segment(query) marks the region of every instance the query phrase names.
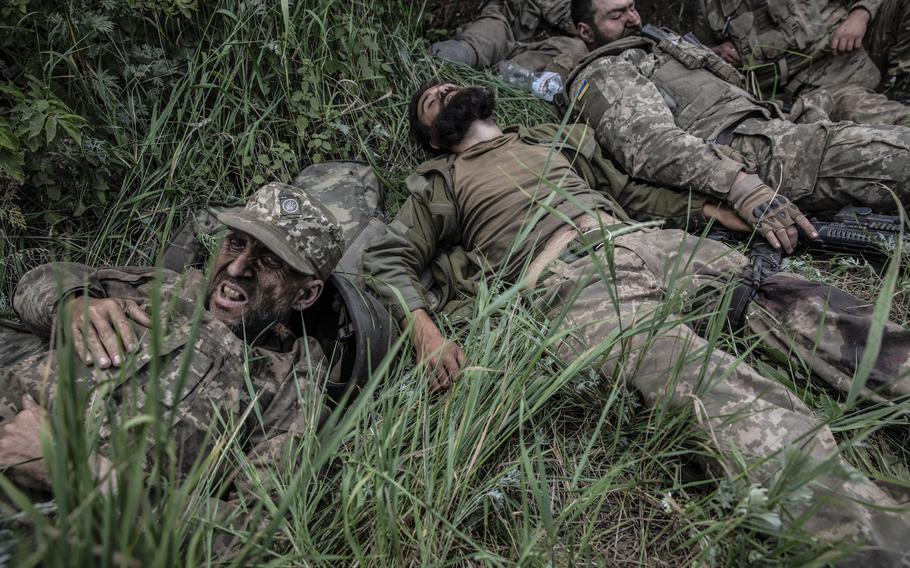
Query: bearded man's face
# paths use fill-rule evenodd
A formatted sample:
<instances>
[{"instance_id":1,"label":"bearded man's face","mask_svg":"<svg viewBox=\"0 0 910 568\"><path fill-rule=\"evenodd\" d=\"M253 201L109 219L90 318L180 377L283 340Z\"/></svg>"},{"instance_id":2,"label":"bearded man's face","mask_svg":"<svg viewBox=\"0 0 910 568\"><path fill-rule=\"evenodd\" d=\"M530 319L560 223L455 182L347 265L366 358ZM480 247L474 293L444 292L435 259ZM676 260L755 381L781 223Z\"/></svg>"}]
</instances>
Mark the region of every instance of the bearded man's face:
<instances>
[{"instance_id":1,"label":"bearded man's face","mask_svg":"<svg viewBox=\"0 0 910 568\"><path fill-rule=\"evenodd\" d=\"M447 150L461 142L474 122L478 120L487 120L492 118L495 108L495 98L490 91L482 87L460 87L450 84L442 84L427 89L418 101L417 115L420 122L429 128L431 141L434 146Z\"/></svg>"}]
</instances>

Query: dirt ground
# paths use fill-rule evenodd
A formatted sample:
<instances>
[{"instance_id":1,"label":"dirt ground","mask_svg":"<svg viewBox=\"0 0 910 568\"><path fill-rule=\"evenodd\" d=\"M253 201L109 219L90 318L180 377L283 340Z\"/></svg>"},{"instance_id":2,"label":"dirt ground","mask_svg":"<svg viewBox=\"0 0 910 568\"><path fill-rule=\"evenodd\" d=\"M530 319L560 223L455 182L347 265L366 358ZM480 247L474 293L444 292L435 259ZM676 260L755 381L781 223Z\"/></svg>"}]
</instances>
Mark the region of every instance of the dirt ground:
<instances>
[{"instance_id":1,"label":"dirt ground","mask_svg":"<svg viewBox=\"0 0 910 568\"><path fill-rule=\"evenodd\" d=\"M697 10L695 0L672 0L668 1L648 0L638 0L637 6L644 22L669 27L679 32L684 33L693 29ZM469 21L479 13L480 7L485 4L487 0L427 0L426 11L430 16L427 21L428 32L432 35L443 36Z\"/></svg>"}]
</instances>

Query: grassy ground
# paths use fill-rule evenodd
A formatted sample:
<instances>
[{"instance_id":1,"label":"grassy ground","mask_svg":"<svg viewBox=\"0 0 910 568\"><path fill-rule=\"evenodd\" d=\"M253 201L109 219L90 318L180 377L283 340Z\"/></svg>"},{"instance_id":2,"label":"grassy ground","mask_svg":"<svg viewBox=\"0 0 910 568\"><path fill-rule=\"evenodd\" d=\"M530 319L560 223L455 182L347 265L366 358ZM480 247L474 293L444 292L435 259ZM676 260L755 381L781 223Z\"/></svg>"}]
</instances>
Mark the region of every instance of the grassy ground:
<instances>
[{"instance_id":1,"label":"grassy ground","mask_svg":"<svg viewBox=\"0 0 910 568\"><path fill-rule=\"evenodd\" d=\"M428 397L425 377L397 350L348 409L322 430L305 432L294 457L256 477L225 424L223 444L184 481L163 469L151 477L136 471L137 450L125 447L118 456L119 491L107 498L93 484L84 457L92 442L73 405L60 404L54 419L63 439L45 451L56 472L53 496L24 495L0 480L6 498L25 514L3 516L0 564L65 566L245 564L494 565L790 565L810 561L818 552L791 533L774 530L774 501L746 482L712 480L694 456L709 453L684 414L648 414L634 393L557 364L544 347L557 325L533 318L524 304L493 284L478 296L472 325L449 328L464 343L471 366L448 396ZM87 0L62 5L23 0L0 7L5 107L0 112L0 157L10 167L0 182L1 266L0 304L6 306L14 284L25 269L51 258L105 265L154 263L178 218L210 200L239 202L265 180L287 180L311 161L348 157L370 161L389 192L388 209L394 213L404 196L402 180L422 158L406 140L405 104L411 91L428 76L461 81L491 81L485 74L443 66L423 56L422 3L324 0L192 2L177 0L137 2L133 5ZM833 424L852 461L868 473L908 485L906 408L847 407L842 397L812 385L792 367L753 357L762 372L795 386L802 397ZM799 265L865 294L870 300L899 291L863 267L846 267L824 260ZM547 105L498 85L500 121L532 123L555 118ZM256 498L221 503L225 464L236 464ZM894 313L907 323L906 284ZM748 347L720 334L714 342L734 350ZM225 531L237 533L239 542L225 549ZM52 498L52 513L33 506Z\"/></svg>"}]
</instances>

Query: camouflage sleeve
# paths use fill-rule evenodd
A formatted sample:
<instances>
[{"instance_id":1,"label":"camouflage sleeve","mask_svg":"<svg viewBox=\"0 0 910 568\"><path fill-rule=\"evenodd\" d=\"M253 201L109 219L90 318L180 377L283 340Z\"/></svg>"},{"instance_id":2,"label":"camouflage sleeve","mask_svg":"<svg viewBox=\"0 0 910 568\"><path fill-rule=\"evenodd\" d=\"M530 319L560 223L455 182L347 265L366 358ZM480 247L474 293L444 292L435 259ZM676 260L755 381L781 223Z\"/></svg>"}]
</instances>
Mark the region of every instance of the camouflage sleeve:
<instances>
[{"instance_id":1,"label":"camouflage sleeve","mask_svg":"<svg viewBox=\"0 0 910 568\"><path fill-rule=\"evenodd\" d=\"M705 196L696 193L659 187L629 179L626 185L617 191L613 191L613 196L632 219L639 221L666 220L663 228L676 229L695 230L703 226L706 222L703 212L703 207L706 201Z\"/></svg>"},{"instance_id":2,"label":"camouflage sleeve","mask_svg":"<svg viewBox=\"0 0 910 568\"><path fill-rule=\"evenodd\" d=\"M858 0L860 1L853 2L850 7L850 12L859 8L863 8L867 10L871 15L873 20L875 18L884 0Z\"/></svg>"},{"instance_id":3,"label":"camouflage sleeve","mask_svg":"<svg viewBox=\"0 0 910 568\"><path fill-rule=\"evenodd\" d=\"M91 296L100 297L105 294L96 276L95 270L82 264L67 262L58 262L43 265L35 268L26 273L17 284L13 298L13 307L23 324L29 327L33 332L44 335L50 334L60 300L82 289Z\"/></svg>"},{"instance_id":4,"label":"camouflage sleeve","mask_svg":"<svg viewBox=\"0 0 910 568\"><path fill-rule=\"evenodd\" d=\"M705 202L705 197L695 193L661 187L635 180L623 172L609 156L605 156L599 146L595 144L589 160L596 169L596 174L588 181L591 186L607 194L623 211L632 220L641 221L666 220L665 228L676 228L694 230L706 223L702 209ZM570 141L580 140L574 128L569 131Z\"/></svg>"},{"instance_id":5,"label":"camouflage sleeve","mask_svg":"<svg viewBox=\"0 0 910 568\"><path fill-rule=\"evenodd\" d=\"M728 157L715 145L689 134L678 127L665 101L656 87L630 62L620 57L603 57L589 64L576 78L571 87L572 92L578 92L578 86L587 81L587 89L578 103L580 116L595 128L597 142L633 177L669 187L697 191L725 201L736 177L743 169L744 165Z\"/></svg>"},{"instance_id":6,"label":"camouflage sleeve","mask_svg":"<svg viewBox=\"0 0 910 568\"><path fill-rule=\"evenodd\" d=\"M437 253L457 244L461 239L454 203L448 197L442 183L433 183L425 179L425 189L432 191L432 186L436 186L436 192L431 195L413 192L401 208L383 237L372 244L366 251L364 257L364 267L376 292L397 321L401 321L407 314L417 309L427 309L428 303L425 289L420 280L420 275ZM416 173L410 180L415 180Z\"/></svg>"}]
</instances>

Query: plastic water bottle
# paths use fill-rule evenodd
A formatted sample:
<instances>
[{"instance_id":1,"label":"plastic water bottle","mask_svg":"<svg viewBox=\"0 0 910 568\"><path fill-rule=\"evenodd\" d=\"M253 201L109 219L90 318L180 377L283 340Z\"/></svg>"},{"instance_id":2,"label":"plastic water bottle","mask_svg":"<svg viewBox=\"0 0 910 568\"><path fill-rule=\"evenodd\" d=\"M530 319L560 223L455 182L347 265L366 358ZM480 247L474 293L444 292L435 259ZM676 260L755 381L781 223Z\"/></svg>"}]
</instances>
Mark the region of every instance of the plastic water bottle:
<instances>
[{"instance_id":1,"label":"plastic water bottle","mask_svg":"<svg viewBox=\"0 0 910 568\"><path fill-rule=\"evenodd\" d=\"M563 90L563 82L559 74L551 71L535 72L509 61L504 61L498 67L498 74L502 80L516 87L530 91L535 96L551 103L556 95Z\"/></svg>"}]
</instances>

